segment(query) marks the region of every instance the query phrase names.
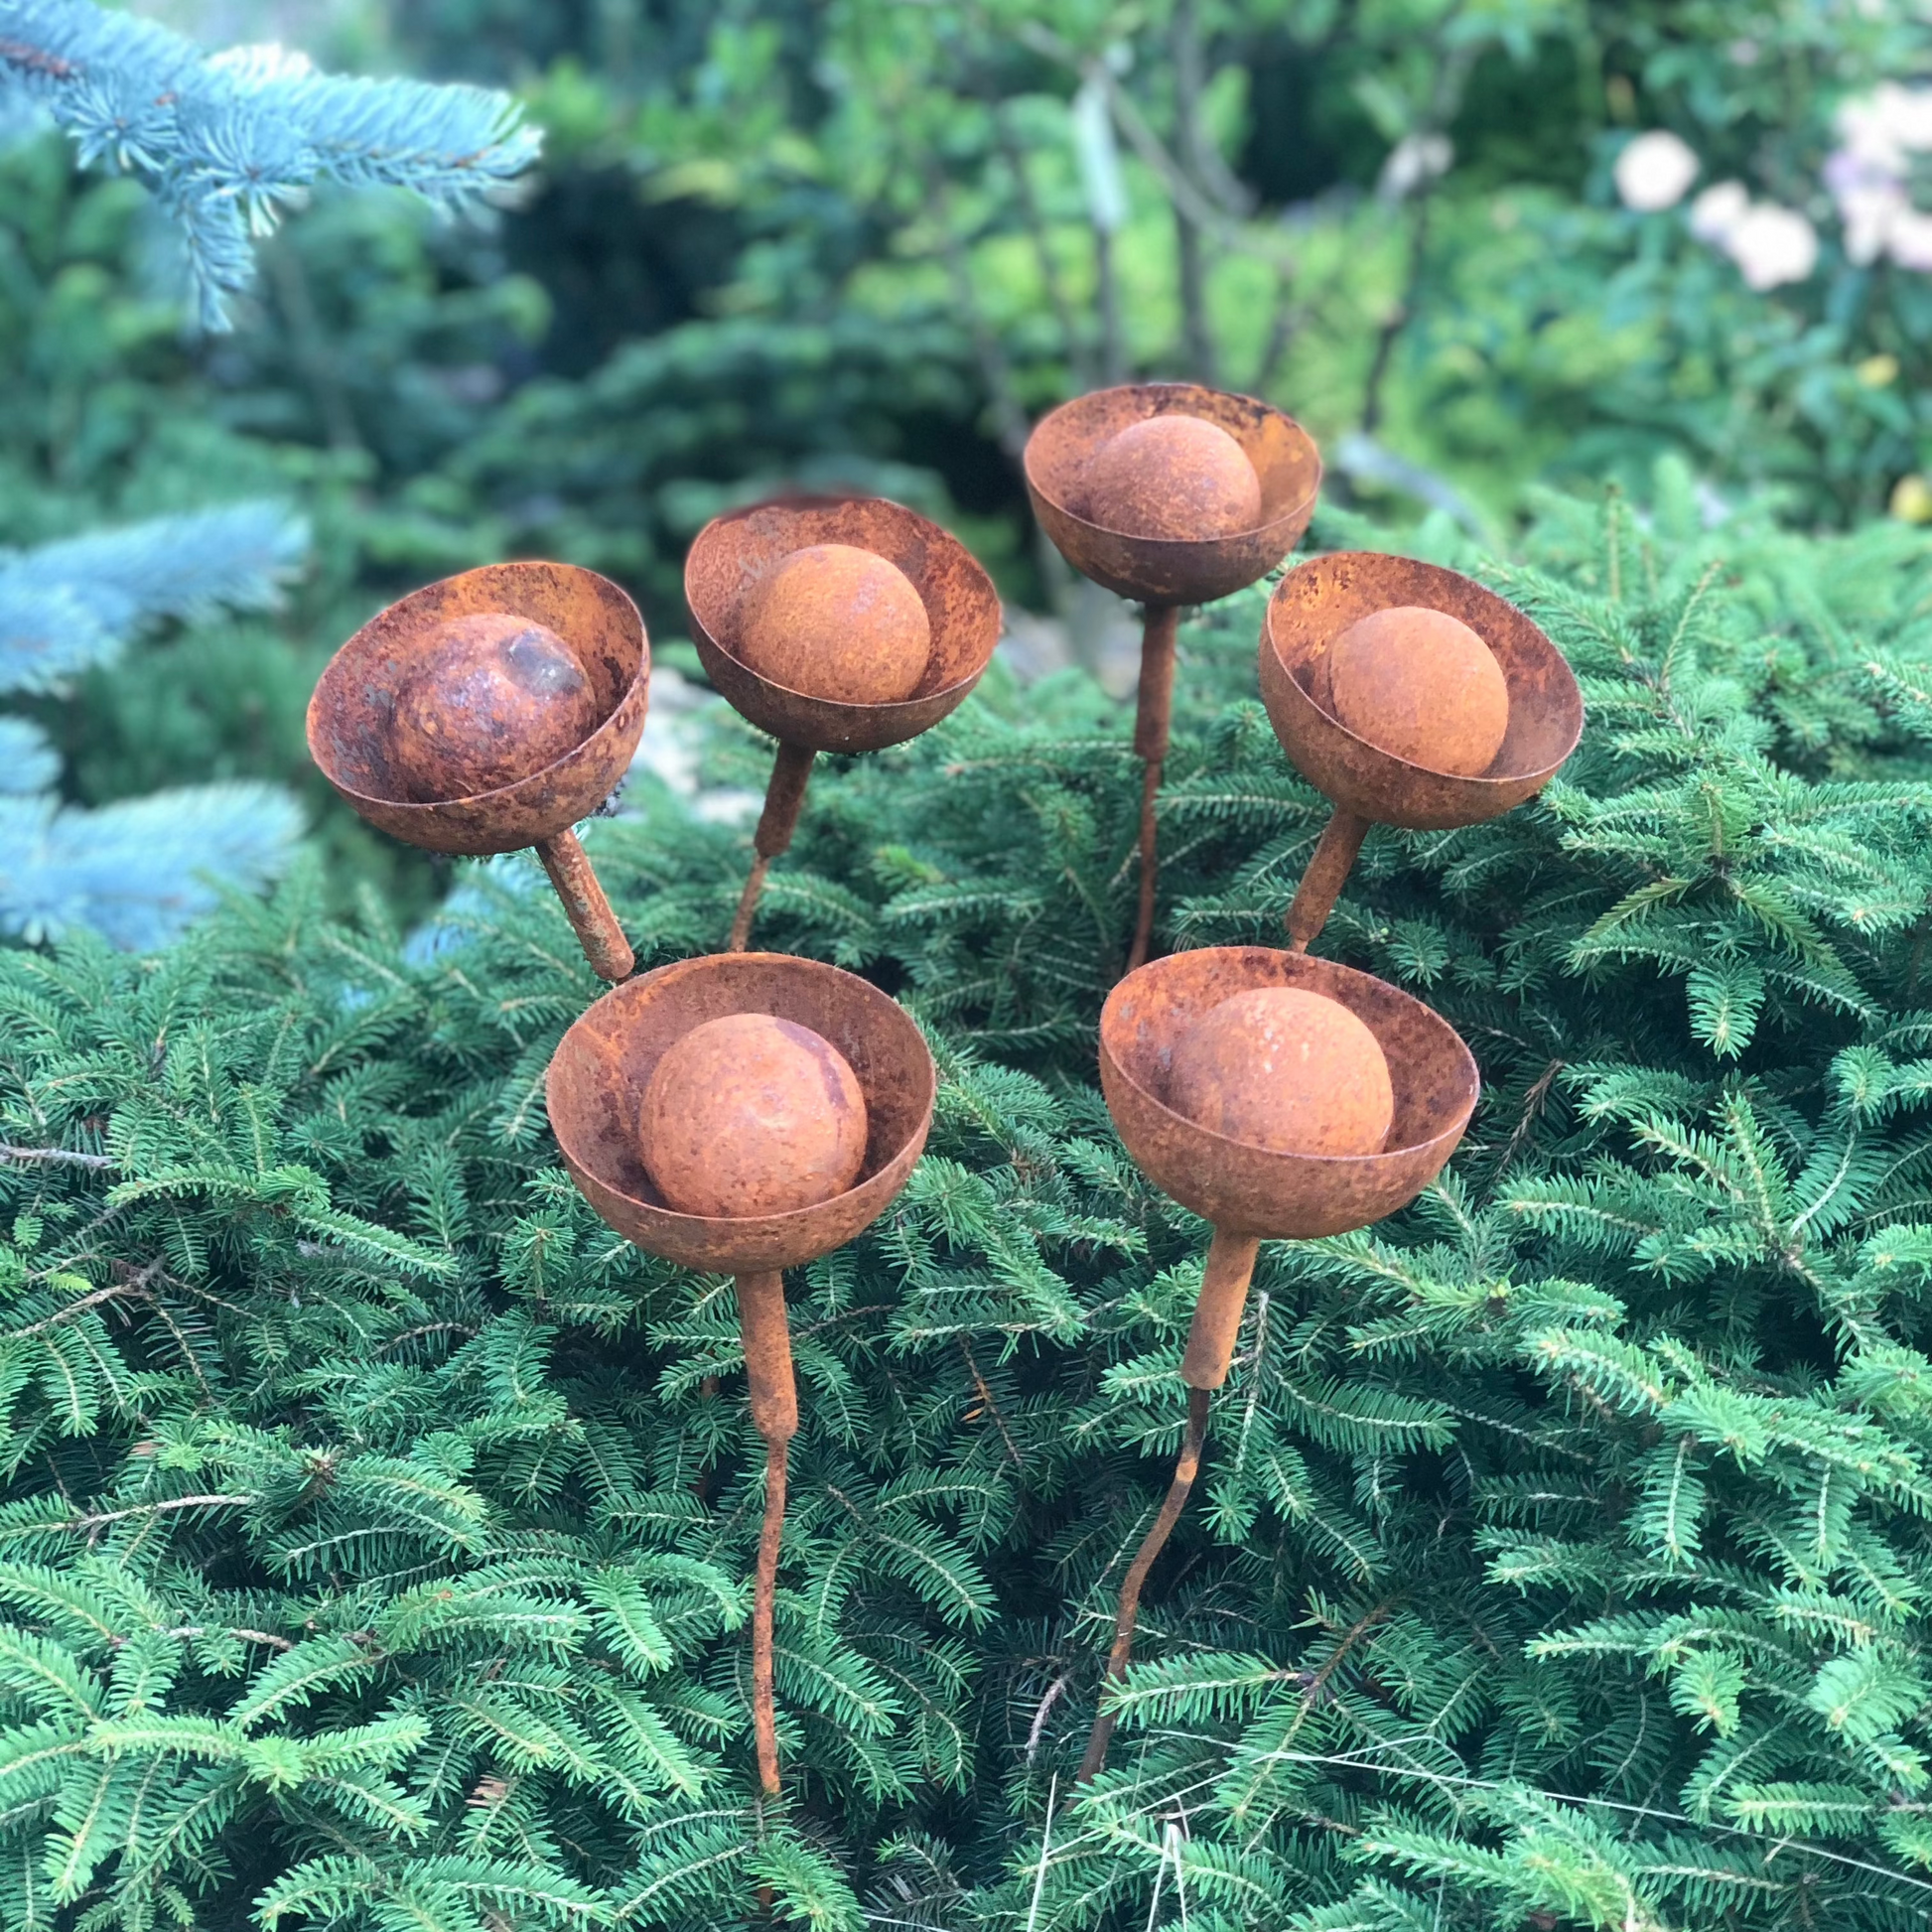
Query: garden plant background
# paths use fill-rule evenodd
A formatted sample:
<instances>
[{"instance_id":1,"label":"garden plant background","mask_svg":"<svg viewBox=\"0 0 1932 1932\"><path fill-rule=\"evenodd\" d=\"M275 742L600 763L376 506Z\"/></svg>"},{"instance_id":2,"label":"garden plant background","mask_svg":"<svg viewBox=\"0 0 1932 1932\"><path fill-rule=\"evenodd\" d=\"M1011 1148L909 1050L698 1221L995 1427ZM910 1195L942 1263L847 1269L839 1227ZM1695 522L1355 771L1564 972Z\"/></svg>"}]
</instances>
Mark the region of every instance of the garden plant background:
<instances>
[{"instance_id":1,"label":"garden plant background","mask_svg":"<svg viewBox=\"0 0 1932 1932\"><path fill-rule=\"evenodd\" d=\"M214 48L279 40L329 69L468 82L508 94L337 89L282 52L200 57L76 0L0 1L0 1916L9 1927L859 1927L1892 1932L1932 1912L1932 23L1862 0L1174 0L1174 4L446 0L134 8ZM1330 467L1310 545L1398 549L1467 570L1528 608L1572 660L1591 713L1583 751L1535 805L1469 832L1374 836L1320 949L1423 993L1476 1050L1486 1097L1443 1182L1371 1235L1268 1247L1192 1512L1154 1575L1107 1776L1073 1789L1120 1573L1160 1497L1185 1407L1175 1370L1204 1234L1127 1165L1094 1088L1093 1025L1130 928L1138 773L1120 701L1122 613L1069 582L1032 530L1016 464L1030 421L1070 392L1130 374L1189 374L1269 395L1311 426ZM786 1798L754 1798L743 1579L760 1504L729 1288L649 1262L595 1221L560 1169L541 1107L542 1067L596 988L532 863L452 869L367 834L307 767L301 711L327 653L389 596L480 561L550 554L610 572L644 605L660 668L644 761L590 845L645 965L723 943L767 753L703 695L677 602L682 545L718 508L785 484L884 489L955 527L1000 579L1015 630L977 698L926 740L824 773L766 896L761 940L862 970L916 1012L943 1072L932 1148L891 1215L789 1285L803 1399L777 1620ZM1324 810L1282 759L1253 689L1262 586L1182 629L1182 705L1164 808L1163 944L1273 938Z\"/></svg>"}]
</instances>

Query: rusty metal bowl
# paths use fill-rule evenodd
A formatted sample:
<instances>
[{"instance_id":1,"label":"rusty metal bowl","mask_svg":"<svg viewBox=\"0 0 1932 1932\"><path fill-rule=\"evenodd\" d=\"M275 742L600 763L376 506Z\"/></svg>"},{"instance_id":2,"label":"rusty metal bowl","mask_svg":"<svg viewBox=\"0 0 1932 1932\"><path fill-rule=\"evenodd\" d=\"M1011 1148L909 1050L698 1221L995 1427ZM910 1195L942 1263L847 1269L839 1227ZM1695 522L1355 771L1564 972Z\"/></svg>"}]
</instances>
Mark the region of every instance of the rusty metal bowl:
<instances>
[{"instance_id":1,"label":"rusty metal bowl","mask_svg":"<svg viewBox=\"0 0 1932 1932\"><path fill-rule=\"evenodd\" d=\"M310 700L307 728L311 755L332 785L361 817L405 843L444 853L485 856L539 845L589 815L617 788L640 741L647 705L650 648L635 605L617 585L587 569L555 563L528 562L484 567L434 583L384 609L335 653ZM543 623L572 646L585 666L605 717L595 731L568 754L506 786L460 798L418 803L389 762L390 727L397 691L435 626L453 618L501 612Z\"/></svg>"},{"instance_id":2,"label":"rusty metal bowl","mask_svg":"<svg viewBox=\"0 0 1932 1932\"><path fill-rule=\"evenodd\" d=\"M827 965L781 954L738 953L683 960L638 977L603 996L565 1033L547 1071L546 1102L553 1131L574 1179L603 1220L645 1251L695 1270L743 1274L793 1267L847 1243L879 1217L902 1187L925 1143L936 1093L935 1065L916 1025L897 1003L862 979ZM770 1014L816 1031L842 1053L859 1080L868 1108L869 1137L859 1179L848 1191L820 1204L786 1213L741 1218L698 1217L670 1210L643 1169L637 1150L637 1121L646 1084L666 1048L690 1030L713 1019L744 1012Z\"/></svg>"},{"instance_id":3,"label":"rusty metal bowl","mask_svg":"<svg viewBox=\"0 0 1932 1932\"><path fill-rule=\"evenodd\" d=\"M1453 571L1400 557L1358 552L1330 554L1300 565L1283 579L1270 601L1261 635L1259 662L1261 693L1277 734L1292 762L1323 793L1361 818L1417 830L1449 829L1492 819L1536 794L1576 749L1585 723L1581 694L1571 668L1542 630L1523 613L1479 585ZM1337 635L1371 612L1404 605L1444 611L1476 631L1499 661L1511 705L1506 737L1488 770L1476 777L1438 773L1379 750L1348 730L1313 696L1312 668Z\"/></svg>"},{"instance_id":4,"label":"rusty metal bowl","mask_svg":"<svg viewBox=\"0 0 1932 1932\"><path fill-rule=\"evenodd\" d=\"M1186 382L1122 385L1076 398L1049 413L1035 427L1025 449L1024 468L1035 515L1055 546L1078 572L1124 598L1155 606L1203 605L1256 582L1294 548L1311 520L1321 477L1320 457L1309 433L1288 415L1259 400ZM1112 437L1139 421L1172 411L1203 418L1231 434L1251 461L1261 484L1262 519L1252 530L1206 540L1140 537L1108 529L1087 514L1086 474L1093 457Z\"/></svg>"},{"instance_id":5,"label":"rusty metal bowl","mask_svg":"<svg viewBox=\"0 0 1932 1932\"><path fill-rule=\"evenodd\" d=\"M1107 1104L1130 1157L1164 1191L1225 1232L1271 1238L1311 1238L1346 1232L1380 1220L1410 1202L1445 1166L1468 1125L1480 1088L1471 1052L1450 1027L1428 1007L1377 978L1317 958L1262 947L1222 947L1173 954L1140 968L1117 984L1102 1010L1099 1064ZM1169 1071L1176 1039L1195 1019L1236 993L1286 986L1335 998L1369 1027L1387 1058L1396 1100L1393 1123L1384 1152L1360 1156L1305 1156L1243 1144L1199 1126L1167 1104Z\"/></svg>"},{"instance_id":6,"label":"rusty metal bowl","mask_svg":"<svg viewBox=\"0 0 1932 1932\"><path fill-rule=\"evenodd\" d=\"M745 718L782 743L816 751L848 754L881 750L918 736L958 707L984 673L1002 629L998 593L983 568L955 538L909 509L884 498L792 497L727 513L708 524L693 544L685 567L685 593L700 658L714 685ZM748 591L789 555L808 546L837 543L871 551L896 565L918 590L930 625L930 654L920 684L907 700L877 704L842 703L798 693L755 672L736 654Z\"/></svg>"}]
</instances>

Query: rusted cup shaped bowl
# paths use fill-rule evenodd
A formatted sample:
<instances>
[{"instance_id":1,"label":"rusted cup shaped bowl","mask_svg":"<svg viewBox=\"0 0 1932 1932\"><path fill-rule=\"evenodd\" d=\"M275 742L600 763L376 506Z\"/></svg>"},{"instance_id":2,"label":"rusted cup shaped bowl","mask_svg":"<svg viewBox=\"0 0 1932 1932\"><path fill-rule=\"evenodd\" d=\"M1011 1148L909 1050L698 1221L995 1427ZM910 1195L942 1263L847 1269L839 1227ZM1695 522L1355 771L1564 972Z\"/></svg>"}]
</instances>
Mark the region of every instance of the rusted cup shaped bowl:
<instances>
[{"instance_id":1,"label":"rusted cup shaped bowl","mask_svg":"<svg viewBox=\"0 0 1932 1932\"><path fill-rule=\"evenodd\" d=\"M1023 455L1026 478L1035 515L1057 549L1078 572L1123 597L1151 605L1199 605L1216 600L1259 580L1293 549L1311 520L1322 473L1314 440L1292 418L1260 400L1187 383L1122 385L1076 398L1051 412L1036 425ZM1108 529L1088 516L1087 472L1094 457L1111 438L1140 420L1167 413L1181 413L1209 420L1235 437L1261 482L1262 518L1252 530L1204 540L1140 537Z\"/></svg>"},{"instance_id":2,"label":"rusted cup shaped bowl","mask_svg":"<svg viewBox=\"0 0 1932 1932\"><path fill-rule=\"evenodd\" d=\"M590 814L616 789L636 751L646 716L649 668L648 642L636 606L616 584L586 569L552 562L491 565L440 581L402 599L377 615L337 651L322 675L308 709L308 741L313 758L334 788L367 821L404 842L435 852L481 855L518 850L551 838ZM574 648L587 671L603 713L603 723L573 750L510 784L465 797L419 803L388 760L396 694L434 628L450 619L499 612L542 622Z\"/></svg>"},{"instance_id":3,"label":"rusted cup shaped bowl","mask_svg":"<svg viewBox=\"0 0 1932 1932\"><path fill-rule=\"evenodd\" d=\"M832 754L873 752L909 740L939 722L966 698L987 667L1002 629L999 598L986 572L959 541L924 517L885 498L794 497L730 512L710 522L694 541L685 568L685 593L700 658L714 685L744 718L781 742ZM918 688L903 701L873 704L842 703L795 692L750 669L737 654L749 591L799 548L840 543L872 552L894 564L910 580L922 600L929 623L931 652Z\"/></svg>"},{"instance_id":4,"label":"rusted cup shaped bowl","mask_svg":"<svg viewBox=\"0 0 1932 1932\"><path fill-rule=\"evenodd\" d=\"M1262 695L1278 737L1296 767L1332 800L1370 820L1418 830L1449 829L1495 818L1538 792L1577 748L1585 721L1581 694L1570 666L1542 630L1522 611L1452 570L1375 553L1334 553L1300 565L1285 577L1270 601L1260 642L1259 671ZM1463 777L1433 771L1378 749L1349 731L1313 697L1312 669L1333 640L1360 618L1393 607L1430 607L1458 619L1481 637L1499 662L1509 695L1509 722L1502 746L1484 774Z\"/></svg>"},{"instance_id":5,"label":"rusted cup shaped bowl","mask_svg":"<svg viewBox=\"0 0 1932 1932\"><path fill-rule=\"evenodd\" d=\"M1377 978L1320 959L1260 946L1195 949L1154 961L1122 979L1104 1005L1100 1029L1100 1066L1104 1096L1121 1137L1136 1165L1168 1194L1223 1231L1272 1238L1311 1238L1346 1232L1376 1222L1410 1202L1444 1167L1463 1135L1480 1090L1474 1059L1456 1033L1428 1007ZM1335 998L1367 1026L1384 1051L1394 1088L1394 1118L1385 1151L1363 1156L1305 1156L1257 1147L1203 1128L1167 1104L1173 1046L1196 1020L1233 994L1274 987L1300 989Z\"/></svg>"},{"instance_id":6,"label":"rusted cup shaped bowl","mask_svg":"<svg viewBox=\"0 0 1932 1932\"><path fill-rule=\"evenodd\" d=\"M571 1174L597 1213L621 1235L654 1255L696 1270L742 1274L792 1267L844 1245L877 1219L903 1186L926 1141L937 1087L933 1061L917 1027L900 1007L869 983L834 967L786 955L742 952L676 962L621 985L597 1001L565 1034L548 1067L545 1096L552 1128ZM868 1145L858 1180L846 1192L812 1207L771 1215L725 1218L680 1214L666 1205L638 1159L637 1123L645 1088L661 1056L675 1040L701 1024L740 1013L770 1014L817 1032L844 1055L860 1083L868 1109Z\"/></svg>"}]
</instances>

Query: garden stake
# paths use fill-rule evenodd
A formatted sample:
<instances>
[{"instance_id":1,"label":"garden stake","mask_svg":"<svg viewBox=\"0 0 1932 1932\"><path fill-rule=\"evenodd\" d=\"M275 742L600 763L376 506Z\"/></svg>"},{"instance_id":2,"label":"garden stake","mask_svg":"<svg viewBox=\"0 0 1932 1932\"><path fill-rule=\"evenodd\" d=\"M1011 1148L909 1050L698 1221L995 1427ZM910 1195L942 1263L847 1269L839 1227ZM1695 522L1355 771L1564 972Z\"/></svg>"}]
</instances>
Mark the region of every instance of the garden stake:
<instances>
[{"instance_id":1,"label":"garden stake","mask_svg":"<svg viewBox=\"0 0 1932 1932\"><path fill-rule=\"evenodd\" d=\"M705 526L685 563L685 594L700 657L711 681L741 715L779 743L755 840L755 859L732 927L730 951L745 951L770 862L789 848L817 753L853 754L881 750L916 737L956 709L983 674L1002 631L999 599L988 575L957 540L922 516L887 499L792 497L727 513ZM740 654L751 596L789 556L818 545L843 545L884 558L908 578L924 609L931 640L924 671L910 697L894 702L858 702L807 695L753 669Z\"/></svg>"},{"instance_id":2,"label":"garden stake","mask_svg":"<svg viewBox=\"0 0 1932 1932\"><path fill-rule=\"evenodd\" d=\"M1190 1395L1182 1446L1167 1498L1123 1582L1106 1676L1116 1683L1126 1674L1143 1583L1175 1524L1198 1472L1211 1395L1227 1378L1260 1239L1313 1239L1372 1225L1409 1203L1442 1170L1462 1136L1480 1091L1474 1059L1453 1030L1428 1007L1377 978L1329 962L1272 948L1226 947L1179 952L1144 966L1118 983L1102 1009L1099 1050L1103 1094L1124 1146L1141 1171L1169 1195L1214 1225L1181 1371ZM1289 1153L1243 1142L1204 1127L1168 1104L1173 1048L1193 1023L1234 995L1278 987L1316 993L1340 1003L1370 1030L1387 1062L1395 1101L1393 1121L1382 1151L1353 1157ZM1116 1715L1104 1707L1095 1718L1078 1775L1086 1781L1103 1768Z\"/></svg>"},{"instance_id":3,"label":"garden stake","mask_svg":"<svg viewBox=\"0 0 1932 1932\"><path fill-rule=\"evenodd\" d=\"M1291 417L1255 399L1189 383L1118 386L1075 399L1042 418L1026 446L1024 466L1035 512L1052 542L1077 572L1145 608L1134 748L1144 766L1139 835L1140 869L1138 911L1127 970L1143 965L1151 949L1158 872L1156 801L1170 738L1176 628L1180 607L1209 603L1257 581L1295 548L1311 516L1322 471L1313 441ZM1153 418L1173 414L1209 421L1233 437L1253 468L1260 489L1259 521L1251 528L1196 537L1133 535L1107 526L1103 511L1089 500L1093 461L1120 432ZM1162 496L1163 477L1148 479L1151 494Z\"/></svg>"},{"instance_id":4,"label":"garden stake","mask_svg":"<svg viewBox=\"0 0 1932 1932\"><path fill-rule=\"evenodd\" d=\"M937 1087L932 1059L917 1027L896 1002L863 980L827 965L783 955L739 952L681 961L629 981L602 997L567 1031L547 1069L546 1103L554 1134L572 1176L594 1210L615 1230L647 1252L694 1271L735 1275L753 1422L766 1449L766 1490L756 1581L753 1637L753 1699L759 1778L766 1796L779 1791L772 1672L772 1626L790 1440L797 1430L798 1410L783 1298L782 1271L840 1247L871 1225L899 1193L925 1143ZM780 1213L719 1216L674 1212L646 1172L639 1151L638 1118L652 1073L671 1045L710 1021L745 1014L770 1015L810 1030L843 1055L864 1094L868 1131L864 1163L853 1186L815 1205Z\"/></svg>"},{"instance_id":5,"label":"garden stake","mask_svg":"<svg viewBox=\"0 0 1932 1932\"><path fill-rule=\"evenodd\" d=\"M617 789L641 737L647 704L649 653L644 627L631 599L607 579L576 566L531 562L486 567L442 580L387 607L344 644L326 667L308 707L310 753L330 783L363 819L404 842L436 852L481 856L534 847L594 971L613 983L631 973L633 955L573 828ZM410 712L410 692L448 662L452 622L495 619L506 637L550 636L564 645L582 671L575 690L591 726L583 737L556 709L566 700L539 680L497 684L510 709L471 713L462 697L424 716ZM480 747L518 767L510 778L477 790L466 780L464 753ZM517 754L533 744L527 771ZM413 716L419 729L413 743L405 732ZM446 736L423 739L422 724Z\"/></svg>"},{"instance_id":6,"label":"garden stake","mask_svg":"<svg viewBox=\"0 0 1932 1932\"><path fill-rule=\"evenodd\" d=\"M1269 602L1260 639L1259 670L1261 693L1280 743L1297 768L1335 804L1285 919L1293 951L1305 952L1330 914L1372 822L1428 831L1486 822L1537 794L1575 750L1585 722L1581 695L1571 668L1538 626L1524 613L1465 577L1434 565L1372 553L1336 553L1307 562L1286 575ZM1378 749L1340 723L1320 695L1319 664L1335 637L1375 611L1414 606L1448 613L1476 633L1497 658L1509 696L1508 730L1489 769L1474 777L1436 771Z\"/></svg>"}]
</instances>

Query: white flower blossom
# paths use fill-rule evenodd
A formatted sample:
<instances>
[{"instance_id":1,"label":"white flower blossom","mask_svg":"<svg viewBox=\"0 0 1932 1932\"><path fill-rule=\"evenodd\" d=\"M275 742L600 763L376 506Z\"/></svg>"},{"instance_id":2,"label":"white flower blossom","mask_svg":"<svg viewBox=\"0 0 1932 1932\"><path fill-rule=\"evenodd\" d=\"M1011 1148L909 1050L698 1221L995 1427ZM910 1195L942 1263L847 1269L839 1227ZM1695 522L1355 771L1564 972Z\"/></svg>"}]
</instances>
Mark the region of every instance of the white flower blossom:
<instances>
[{"instance_id":1,"label":"white flower blossom","mask_svg":"<svg viewBox=\"0 0 1932 1932\"><path fill-rule=\"evenodd\" d=\"M1932 216L1917 210L1911 200L1908 178L1914 155L1932 152L1932 88L1909 88L1887 81L1868 95L1844 102L1835 118L1842 145L1828 157L1822 176L1842 221L1847 259L1862 267L1886 254L1902 268L1932 273Z\"/></svg>"},{"instance_id":2,"label":"white flower blossom","mask_svg":"<svg viewBox=\"0 0 1932 1932\"><path fill-rule=\"evenodd\" d=\"M1925 273L1932 272L1932 215L1915 208L1908 207L1891 221L1885 244L1886 250L1897 265L1910 271Z\"/></svg>"},{"instance_id":3,"label":"white flower blossom","mask_svg":"<svg viewBox=\"0 0 1932 1932\"><path fill-rule=\"evenodd\" d=\"M1680 137L1667 130L1653 130L1637 136L1624 147L1614 164L1613 177L1619 198L1628 208L1648 212L1660 211L1678 205L1695 180L1702 166L1695 152Z\"/></svg>"},{"instance_id":4,"label":"white flower blossom","mask_svg":"<svg viewBox=\"0 0 1932 1932\"><path fill-rule=\"evenodd\" d=\"M1709 244L1721 246L1743 217L1749 207L1748 195L1742 184L1734 180L1718 183L1702 192L1692 204L1689 213L1689 225L1694 236Z\"/></svg>"},{"instance_id":5,"label":"white flower blossom","mask_svg":"<svg viewBox=\"0 0 1932 1932\"><path fill-rule=\"evenodd\" d=\"M1747 285L1758 292L1805 280L1815 268L1820 246L1815 228L1802 213L1773 204L1752 204L1722 243L1738 267Z\"/></svg>"}]
</instances>

